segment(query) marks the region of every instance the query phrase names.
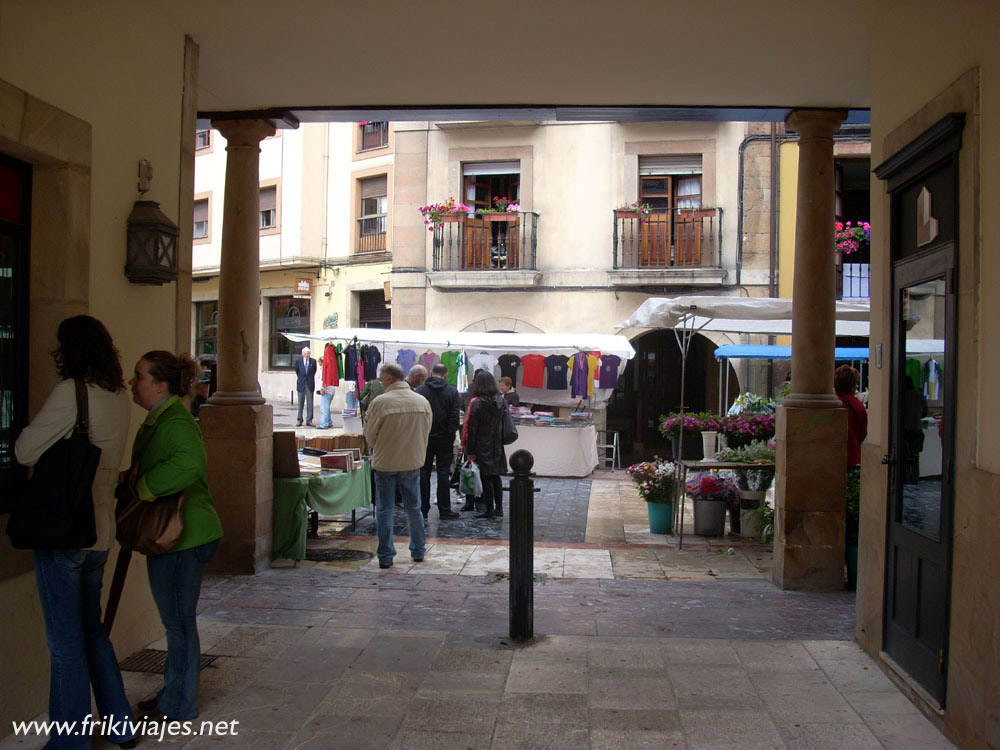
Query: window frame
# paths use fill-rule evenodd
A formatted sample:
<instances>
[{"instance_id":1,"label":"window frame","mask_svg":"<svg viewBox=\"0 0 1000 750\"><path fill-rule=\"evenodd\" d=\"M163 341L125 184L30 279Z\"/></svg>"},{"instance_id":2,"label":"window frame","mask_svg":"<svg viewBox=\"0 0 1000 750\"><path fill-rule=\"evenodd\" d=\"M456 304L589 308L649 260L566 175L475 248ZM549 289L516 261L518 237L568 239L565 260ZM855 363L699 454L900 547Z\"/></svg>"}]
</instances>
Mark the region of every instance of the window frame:
<instances>
[{"instance_id":1,"label":"window frame","mask_svg":"<svg viewBox=\"0 0 1000 750\"><path fill-rule=\"evenodd\" d=\"M259 236L267 236L281 233L281 221L282 217L281 204L282 197L281 182L280 177L275 179L263 180L259 182L259 190L261 194L266 190L273 188L275 197L275 207L269 211L273 211L274 222L271 226L260 226L260 220L264 212L258 208L258 230Z\"/></svg>"},{"instance_id":2,"label":"window frame","mask_svg":"<svg viewBox=\"0 0 1000 750\"><path fill-rule=\"evenodd\" d=\"M214 145L215 139L212 128L207 129L196 129L195 140L195 154L200 155L210 153L214 151ZM197 141L202 133L206 133L207 136L205 145L199 146Z\"/></svg>"},{"instance_id":3,"label":"window frame","mask_svg":"<svg viewBox=\"0 0 1000 750\"><path fill-rule=\"evenodd\" d=\"M297 298L289 294L267 297L268 326L267 371L290 371L294 369L294 358L300 355L302 349L310 345L306 342L293 342L280 335L284 332L309 333L311 316L311 299ZM285 315L284 320L294 316L305 320L305 325L296 329L284 328L279 330L277 322L280 318L276 314L276 306L280 304L286 304L289 308L297 306L304 306L304 316L301 312L296 316ZM277 364L276 359L279 348L287 348L288 364Z\"/></svg>"},{"instance_id":4,"label":"window frame","mask_svg":"<svg viewBox=\"0 0 1000 750\"><path fill-rule=\"evenodd\" d=\"M217 355L218 349L218 299L198 301L194 302L195 344L194 349L196 358L204 354ZM202 311L212 307L209 325L205 325ZM211 342L211 351L204 351L202 344ZM214 328L214 333L210 335L204 335L208 326Z\"/></svg>"},{"instance_id":5,"label":"window frame","mask_svg":"<svg viewBox=\"0 0 1000 750\"><path fill-rule=\"evenodd\" d=\"M196 245L212 243L212 220L213 196L211 191L203 193L195 193L193 200L192 220L194 215L194 206L201 201L206 201L206 232L204 236L199 237L194 231L194 221L192 221L192 242Z\"/></svg>"}]
</instances>

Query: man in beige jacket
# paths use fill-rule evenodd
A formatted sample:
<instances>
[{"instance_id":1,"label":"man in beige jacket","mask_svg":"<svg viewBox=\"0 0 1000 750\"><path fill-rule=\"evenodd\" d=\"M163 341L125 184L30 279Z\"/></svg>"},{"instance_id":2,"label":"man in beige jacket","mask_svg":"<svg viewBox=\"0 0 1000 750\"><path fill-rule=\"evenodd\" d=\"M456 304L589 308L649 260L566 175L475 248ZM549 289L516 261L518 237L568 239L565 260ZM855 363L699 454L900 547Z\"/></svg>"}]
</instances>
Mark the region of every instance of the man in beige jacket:
<instances>
[{"instance_id":1,"label":"man in beige jacket","mask_svg":"<svg viewBox=\"0 0 1000 750\"><path fill-rule=\"evenodd\" d=\"M416 562L422 562L425 554L426 537L422 515L419 506L419 471L424 462L432 420L432 413L428 400L410 389L401 367L393 363L386 363L379 370L379 380L386 391L372 400L368 410L364 433L372 454L372 467L375 473L376 493L376 523L379 541L377 554L380 568L391 568L396 553L393 538L394 504L397 485L401 491L403 506L407 515L411 557Z\"/></svg>"}]
</instances>

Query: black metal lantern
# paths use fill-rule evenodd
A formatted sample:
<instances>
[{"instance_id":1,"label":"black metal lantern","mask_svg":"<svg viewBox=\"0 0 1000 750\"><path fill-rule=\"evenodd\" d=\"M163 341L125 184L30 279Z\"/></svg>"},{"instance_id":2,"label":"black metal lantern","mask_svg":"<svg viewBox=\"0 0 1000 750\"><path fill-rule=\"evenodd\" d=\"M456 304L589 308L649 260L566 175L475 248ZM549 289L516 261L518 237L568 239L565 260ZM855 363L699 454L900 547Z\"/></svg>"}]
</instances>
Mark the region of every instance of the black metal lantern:
<instances>
[{"instance_id":1,"label":"black metal lantern","mask_svg":"<svg viewBox=\"0 0 1000 750\"><path fill-rule=\"evenodd\" d=\"M180 232L177 226L161 211L156 201L136 201L127 223L127 253L125 273L130 282L142 284L162 284L177 280L177 246Z\"/></svg>"}]
</instances>

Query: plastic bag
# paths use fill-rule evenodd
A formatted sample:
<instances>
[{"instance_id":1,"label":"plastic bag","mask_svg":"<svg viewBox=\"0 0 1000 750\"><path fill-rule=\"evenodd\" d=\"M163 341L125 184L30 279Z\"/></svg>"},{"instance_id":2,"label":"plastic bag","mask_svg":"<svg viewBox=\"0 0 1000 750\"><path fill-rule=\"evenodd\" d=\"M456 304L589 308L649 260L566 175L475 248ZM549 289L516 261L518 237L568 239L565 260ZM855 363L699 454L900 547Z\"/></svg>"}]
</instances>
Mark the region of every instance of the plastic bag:
<instances>
[{"instance_id":1,"label":"plastic bag","mask_svg":"<svg viewBox=\"0 0 1000 750\"><path fill-rule=\"evenodd\" d=\"M460 479L460 493L464 495L471 495L474 497L478 497L482 496L483 489L479 467L472 461L467 461L462 465Z\"/></svg>"}]
</instances>

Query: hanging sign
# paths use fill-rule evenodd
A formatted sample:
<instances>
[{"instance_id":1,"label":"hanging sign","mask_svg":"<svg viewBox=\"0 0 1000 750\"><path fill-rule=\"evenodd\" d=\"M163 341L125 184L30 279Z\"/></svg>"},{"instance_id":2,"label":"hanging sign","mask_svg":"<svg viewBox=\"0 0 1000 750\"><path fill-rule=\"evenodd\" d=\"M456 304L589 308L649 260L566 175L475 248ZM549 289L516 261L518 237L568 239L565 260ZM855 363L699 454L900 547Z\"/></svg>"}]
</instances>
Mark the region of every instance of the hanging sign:
<instances>
[{"instance_id":1,"label":"hanging sign","mask_svg":"<svg viewBox=\"0 0 1000 750\"><path fill-rule=\"evenodd\" d=\"M312 280L308 278L296 278L295 283L295 289L293 297L303 299L311 299L312 295Z\"/></svg>"}]
</instances>

